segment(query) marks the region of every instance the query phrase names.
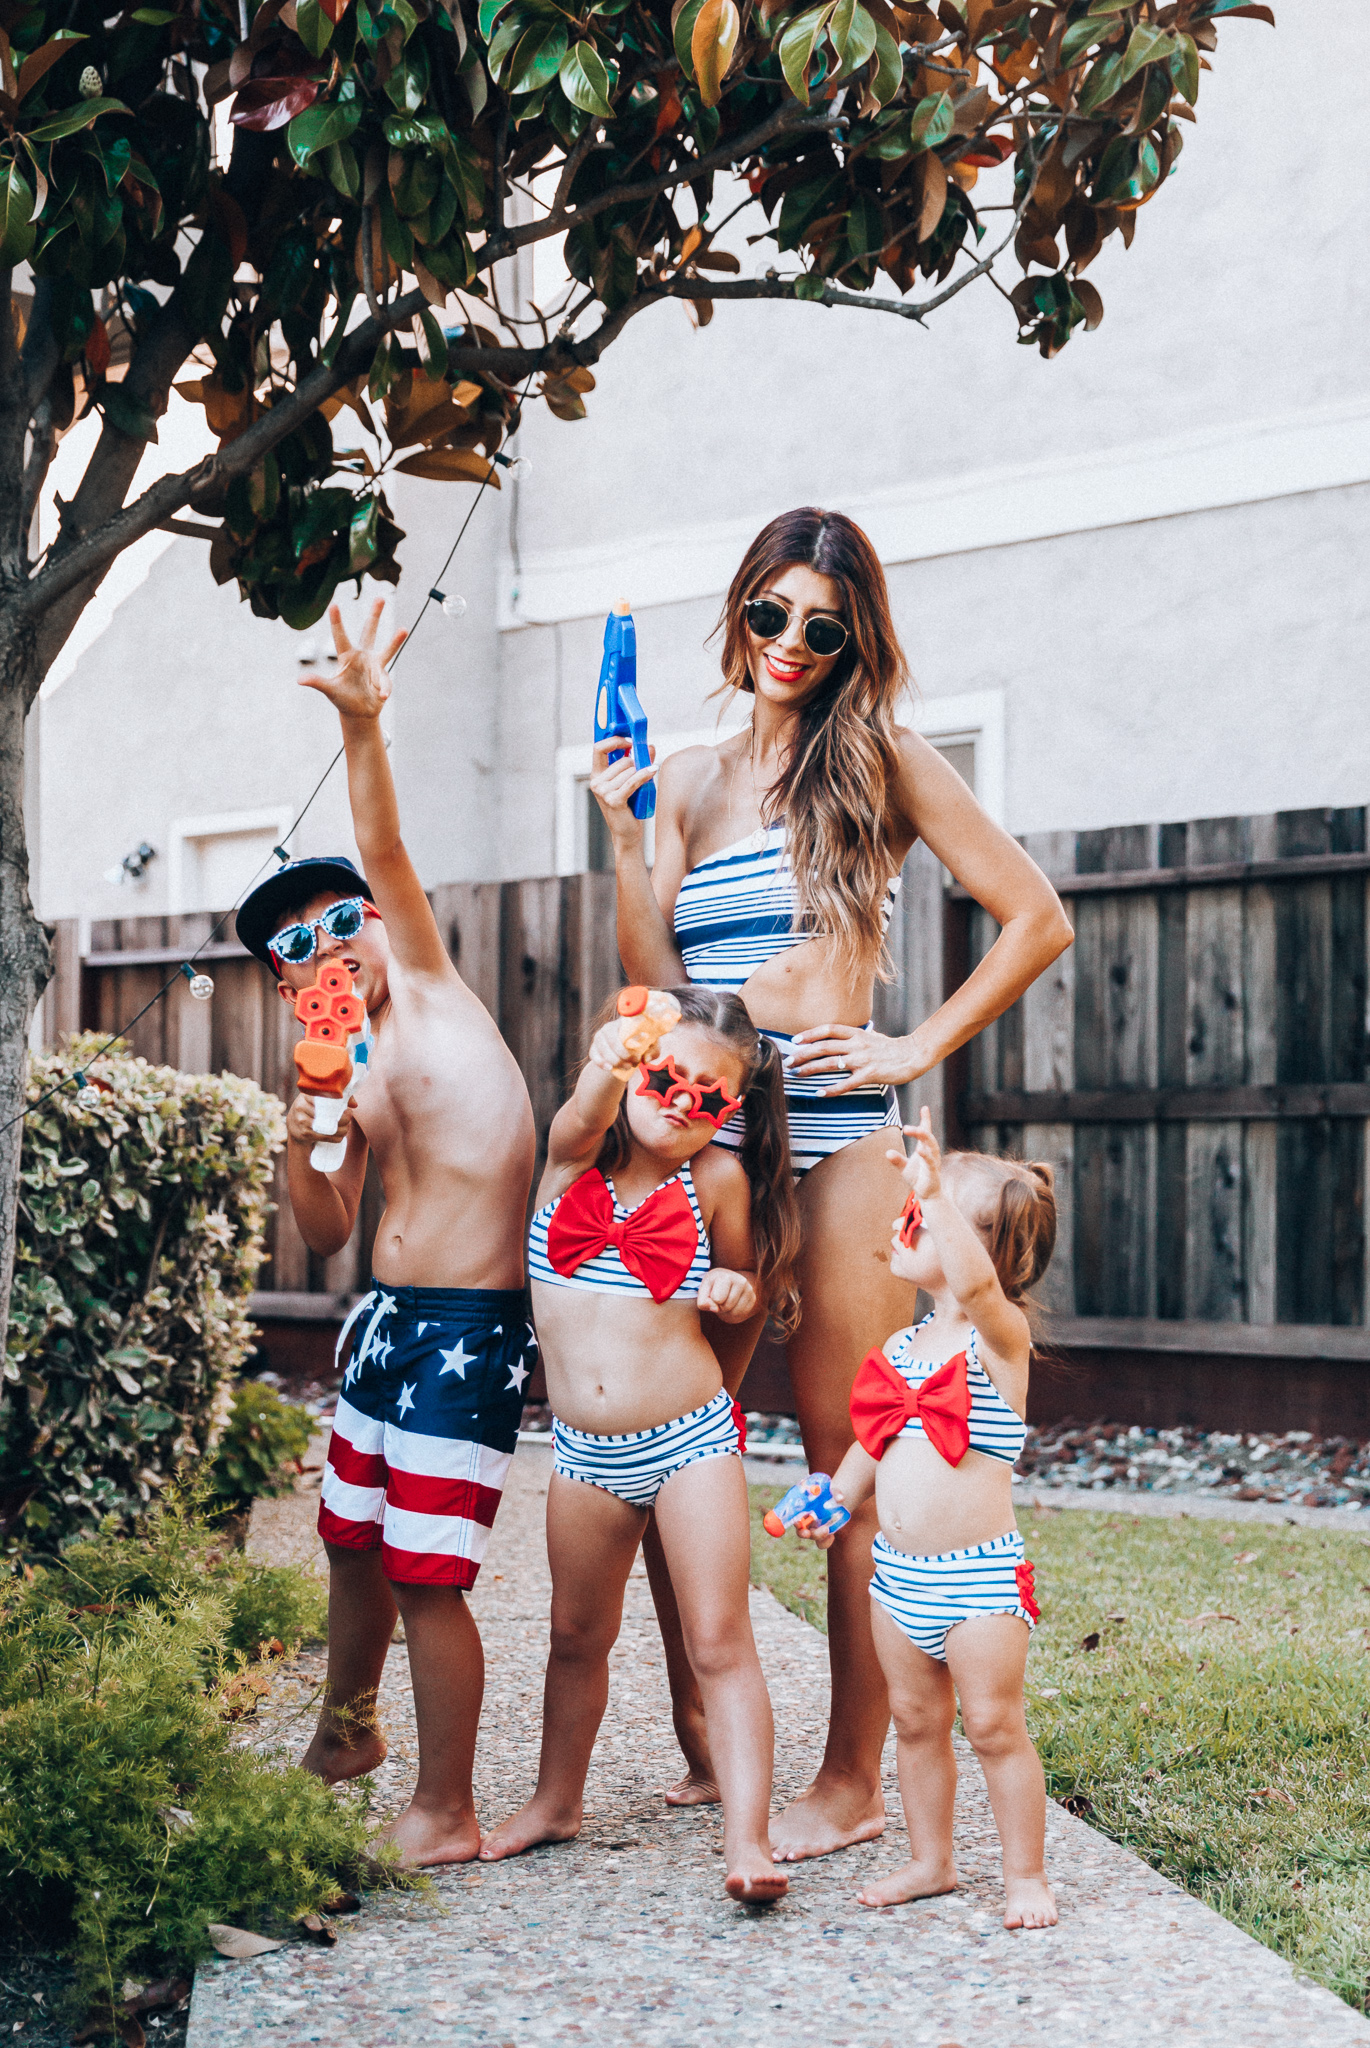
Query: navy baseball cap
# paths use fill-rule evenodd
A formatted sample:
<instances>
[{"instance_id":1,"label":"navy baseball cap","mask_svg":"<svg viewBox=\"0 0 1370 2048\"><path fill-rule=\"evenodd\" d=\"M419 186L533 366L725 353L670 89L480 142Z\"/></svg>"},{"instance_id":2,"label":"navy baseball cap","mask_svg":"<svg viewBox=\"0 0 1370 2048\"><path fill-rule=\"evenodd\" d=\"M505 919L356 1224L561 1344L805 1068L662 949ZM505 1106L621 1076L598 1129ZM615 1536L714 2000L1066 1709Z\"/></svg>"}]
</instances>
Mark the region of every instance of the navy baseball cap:
<instances>
[{"instance_id":1,"label":"navy baseball cap","mask_svg":"<svg viewBox=\"0 0 1370 2048\"><path fill-rule=\"evenodd\" d=\"M288 861L249 894L236 914L235 927L239 940L260 962L274 968L267 943L285 913L299 908L325 891L336 891L341 897L361 896L374 903L369 885L354 864L344 856L317 856Z\"/></svg>"}]
</instances>

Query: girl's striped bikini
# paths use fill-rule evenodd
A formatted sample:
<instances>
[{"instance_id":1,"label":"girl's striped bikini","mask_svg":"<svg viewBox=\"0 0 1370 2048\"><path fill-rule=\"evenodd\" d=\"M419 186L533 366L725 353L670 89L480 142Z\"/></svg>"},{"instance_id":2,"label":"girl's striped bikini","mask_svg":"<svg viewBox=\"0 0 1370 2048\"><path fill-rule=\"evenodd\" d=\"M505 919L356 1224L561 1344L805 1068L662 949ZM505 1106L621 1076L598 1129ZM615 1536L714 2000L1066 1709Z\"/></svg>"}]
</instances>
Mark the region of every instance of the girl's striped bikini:
<instances>
[{"instance_id":1,"label":"girl's striped bikini","mask_svg":"<svg viewBox=\"0 0 1370 2048\"><path fill-rule=\"evenodd\" d=\"M715 854L685 875L674 909L674 929L688 978L694 982L739 993L761 965L805 942L805 934L795 930L797 898L787 858L785 827L776 823ZM831 1154L879 1129L899 1129L903 1120L893 1086L829 1096L833 1078L804 1078L787 1074L786 1091L792 1166L796 1179ZM742 1142L741 1118L722 1128L714 1142L735 1150ZM794 1041L786 1034L765 1030L784 1058L789 1059ZM901 881L891 877L883 914L887 925Z\"/></svg>"}]
</instances>

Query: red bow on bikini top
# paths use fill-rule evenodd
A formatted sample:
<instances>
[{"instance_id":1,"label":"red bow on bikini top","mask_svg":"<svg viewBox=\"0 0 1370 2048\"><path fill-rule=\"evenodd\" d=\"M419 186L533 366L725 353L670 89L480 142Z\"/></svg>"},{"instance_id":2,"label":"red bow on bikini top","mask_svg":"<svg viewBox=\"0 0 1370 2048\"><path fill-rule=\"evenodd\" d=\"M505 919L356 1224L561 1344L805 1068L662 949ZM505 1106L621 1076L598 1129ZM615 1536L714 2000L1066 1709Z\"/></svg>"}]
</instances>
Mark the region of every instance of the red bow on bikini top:
<instances>
[{"instance_id":1,"label":"red bow on bikini top","mask_svg":"<svg viewBox=\"0 0 1370 2048\"><path fill-rule=\"evenodd\" d=\"M609 1189L599 1169L590 1169L571 1184L548 1223L547 1244L549 1261L558 1273L569 1278L583 1264L611 1246L617 1249L625 1269L642 1283L658 1304L671 1298L687 1276L698 1245L698 1233L691 1205L679 1178L660 1187L624 1218L616 1218Z\"/></svg>"},{"instance_id":2,"label":"red bow on bikini top","mask_svg":"<svg viewBox=\"0 0 1370 2048\"><path fill-rule=\"evenodd\" d=\"M970 1394L967 1380L968 1358L964 1351L946 1362L916 1389L895 1370L881 1349L869 1352L858 1372L851 1392L850 1411L857 1440L877 1460L909 1420L918 1419L927 1439L949 1465L957 1466L969 1449Z\"/></svg>"}]
</instances>

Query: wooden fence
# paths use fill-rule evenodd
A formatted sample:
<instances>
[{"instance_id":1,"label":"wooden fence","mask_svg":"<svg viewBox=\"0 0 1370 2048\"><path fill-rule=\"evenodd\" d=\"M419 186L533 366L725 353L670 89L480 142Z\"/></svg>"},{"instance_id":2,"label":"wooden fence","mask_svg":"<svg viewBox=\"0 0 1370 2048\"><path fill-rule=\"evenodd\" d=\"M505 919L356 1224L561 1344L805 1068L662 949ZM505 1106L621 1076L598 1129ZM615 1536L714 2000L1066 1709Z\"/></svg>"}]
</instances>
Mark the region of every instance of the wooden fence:
<instances>
[{"instance_id":1,"label":"wooden fence","mask_svg":"<svg viewBox=\"0 0 1370 2048\"><path fill-rule=\"evenodd\" d=\"M1077 942L1005 1017L950 1062L903 1092L910 1118L925 1100L951 1141L1051 1160L1056 1169L1061 1235L1045 1288L1050 1346L1063 1366L1034 1380L1036 1418L1110 1413L1129 1421L1323 1429L1370 1437L1370 1329L1366 1329L1367 889L1366 812L1358 808L1028 836L1024 843L1063 894ZM585 1042L588 1020L619 984L612 875L440 887L432 897L453 957L498 1021L529 1082L541 1141ZM206 956L217 985L213 1004L195 1004L182 984L132 1032L135 1050L190 1069L229 1067L281 1093L296 1027L266 974L234 945L221 943ZM878 1027L902 1032L930 1013L992 944L995 928L921 846L909 858L890 940L896 978L876 991ZM59 928L59 975L45 1002L48 1037L82 1023L110 1029L136 1009L213 924L207 917L97 923L82 961L72 925ZM369 1186L353 1242L327 1262L308 1254L279 1198L261 1307L281 1321L333 1312L364 1283L378 1192ZM771 1361L769 1401L784 1399L783 1375Z\"/></svg>"}]
</instances>

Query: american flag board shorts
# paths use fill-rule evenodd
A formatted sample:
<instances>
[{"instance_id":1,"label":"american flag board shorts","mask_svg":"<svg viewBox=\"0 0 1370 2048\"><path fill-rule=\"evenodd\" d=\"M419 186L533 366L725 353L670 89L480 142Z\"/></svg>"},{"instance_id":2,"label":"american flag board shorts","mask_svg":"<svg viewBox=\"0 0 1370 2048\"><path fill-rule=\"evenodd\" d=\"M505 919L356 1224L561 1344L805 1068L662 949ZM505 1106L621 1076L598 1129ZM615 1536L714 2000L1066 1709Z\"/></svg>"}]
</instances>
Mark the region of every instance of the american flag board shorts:
<instances>
[{"instance_id":1,"label":"american flag board shorts","mask_svg":"<svg viewBox=\"0 0 1370 2048\"><path fill-rule=\"evenodd\" d=\"M526 1384L537 1356L523 1291L396 1287L373 1281L372 1289L354 1308L339 1339L338 1356L348 1358L327 1455L318 1524L324 1542L356 1550L380 1549L385 1575L394 1582L470 1588L475 1582L516 1443Z\"/></svg>"}]
</instances>

